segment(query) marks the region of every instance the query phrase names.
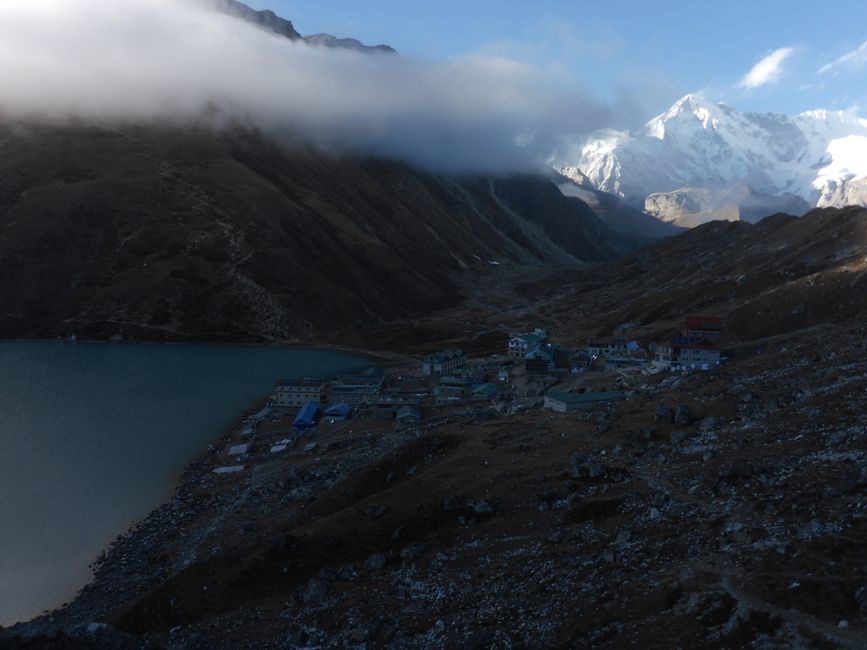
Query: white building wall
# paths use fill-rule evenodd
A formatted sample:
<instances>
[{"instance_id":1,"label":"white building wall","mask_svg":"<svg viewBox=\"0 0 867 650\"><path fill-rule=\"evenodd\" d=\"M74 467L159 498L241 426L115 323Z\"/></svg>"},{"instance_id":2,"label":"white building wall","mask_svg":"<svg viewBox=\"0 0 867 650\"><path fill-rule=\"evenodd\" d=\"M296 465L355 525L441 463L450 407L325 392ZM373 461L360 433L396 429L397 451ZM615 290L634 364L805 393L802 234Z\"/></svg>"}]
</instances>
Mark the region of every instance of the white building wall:
<instances>
[{"instance_id":1,"label":"white building wall","mask_svg":"<svg viewBox=\"0 0 867 650\"><path fill-rule=\"evenodd\" d=\"M548 409L560 413L567 413L568 411L566 404L563 402L546 396L544 406Z\"/></svg>"}]
</instances>

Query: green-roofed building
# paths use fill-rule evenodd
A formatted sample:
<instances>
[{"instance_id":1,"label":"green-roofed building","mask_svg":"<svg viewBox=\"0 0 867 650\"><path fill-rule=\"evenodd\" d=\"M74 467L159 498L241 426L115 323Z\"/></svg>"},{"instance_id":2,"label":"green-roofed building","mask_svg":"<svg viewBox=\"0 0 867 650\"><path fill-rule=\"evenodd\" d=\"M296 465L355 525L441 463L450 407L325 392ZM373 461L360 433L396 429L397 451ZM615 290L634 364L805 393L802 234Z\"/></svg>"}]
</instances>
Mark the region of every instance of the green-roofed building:
<instances>
[{"instance_id":1,"label":"green-roofed building","mask_svg":"<svg viewBox=\"0 0 867 650\"><path fill-rule=\"evenodd\" d=\"M589 410L601 404L621 400L626 398L626 393L622 391L615 391L592 393L575 394L556 389L552 389L546 394L545 403L545 408L556 412L565 413L581 410Z\"/></svg>"},{"instance_id":2,"label":"green-roofed building","mask_svg":"<svg viewBox=\"0 0 867 650\"><path fill-rule=\"evenodd\" d=\"M472 386L470 393L471 399L478 401L485 401L495 399L498 393L497 387L489 383L485 383L483 384L479 384Z\"/></svg>"}]
</instances>

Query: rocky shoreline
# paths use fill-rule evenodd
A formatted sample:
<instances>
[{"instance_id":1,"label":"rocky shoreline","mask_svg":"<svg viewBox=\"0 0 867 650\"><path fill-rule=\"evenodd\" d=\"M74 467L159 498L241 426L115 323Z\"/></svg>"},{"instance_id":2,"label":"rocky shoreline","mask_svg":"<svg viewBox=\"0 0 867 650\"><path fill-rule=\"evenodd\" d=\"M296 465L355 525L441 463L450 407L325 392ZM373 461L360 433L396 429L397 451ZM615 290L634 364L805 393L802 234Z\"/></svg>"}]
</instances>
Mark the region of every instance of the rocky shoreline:
<instances>
[{"instance_id":1,"label":"rocky shoreline","mask_svg":"<svg viewBox=\"0 0 867 650\"><path fill-rule=\"evenodd\" d=\"M9 643L13 637L28 638L70 636L73 641L78 638L87 643L98 641L98 637L110 640L116 632L104 624L93 623L106 614L118 602L116 598L134 598L165 576L165 571L151 562L159 532L179 528L195 511L195 488L204 481L211 470L208 458L218 446L231 439L240 431L242 419L262 410L267 400L263 398L239 415L214 442L184 467L176 481L172 497L143 517L133 522L125 532L117 536L92 563L93 578L78 592L73 601L47 614L13 626L0 635L0 643Z\"/></svg>"}]
</instances>

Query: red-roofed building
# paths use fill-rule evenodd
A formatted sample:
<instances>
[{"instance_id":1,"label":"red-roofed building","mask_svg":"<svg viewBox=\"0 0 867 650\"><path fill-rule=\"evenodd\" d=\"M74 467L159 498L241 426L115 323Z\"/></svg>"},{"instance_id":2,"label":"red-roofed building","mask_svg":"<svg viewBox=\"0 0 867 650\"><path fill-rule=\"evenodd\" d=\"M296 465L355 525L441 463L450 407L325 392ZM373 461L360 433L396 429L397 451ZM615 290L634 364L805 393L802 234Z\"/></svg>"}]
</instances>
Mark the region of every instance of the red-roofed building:
<instances>
[{"instance_id":1,"label":"red-roofed building","mask_svg":"<svg viewBox=\"0 0 867 650\"><path fill-rule=\"evenodd\" d=\"M683 333L685 337L703 340L719 340L722 332L722 318L714 316L689 316L686 320L685 326Z\"/></svg>"}]
</instances>

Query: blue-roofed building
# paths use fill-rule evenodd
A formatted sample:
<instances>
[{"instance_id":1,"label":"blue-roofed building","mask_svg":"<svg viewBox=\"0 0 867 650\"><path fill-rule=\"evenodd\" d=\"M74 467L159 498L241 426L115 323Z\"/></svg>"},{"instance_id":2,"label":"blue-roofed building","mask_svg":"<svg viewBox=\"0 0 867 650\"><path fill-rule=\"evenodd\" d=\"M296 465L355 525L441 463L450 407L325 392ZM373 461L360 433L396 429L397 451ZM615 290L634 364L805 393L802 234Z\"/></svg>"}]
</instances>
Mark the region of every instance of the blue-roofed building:
<instances>
[{"instance_id":1,"label":"blue-roofed building","mask_svg":"<svg viewBox=\"0 0 867 650\"><path fill-rule=\"evenodd\" d=\"M297 429L304 430L314 428L316 427L316 418L319 412L319 406L317 402L313 401L308 401L300 409L293 422L293 427Z\"/></svg>"},{"instance_id":2,"label":"blue-roofed building","mask_svg":"<svg viewBox=\"0 0 867 650\"><path fill-rule=\"evenodd\" d=\"M324 415L329 419L336 422L341 422L349 420L352 416L353 408L350 404L345 403L341 403L332 406L327 409Z\"/></svg>"}]
</instances>

